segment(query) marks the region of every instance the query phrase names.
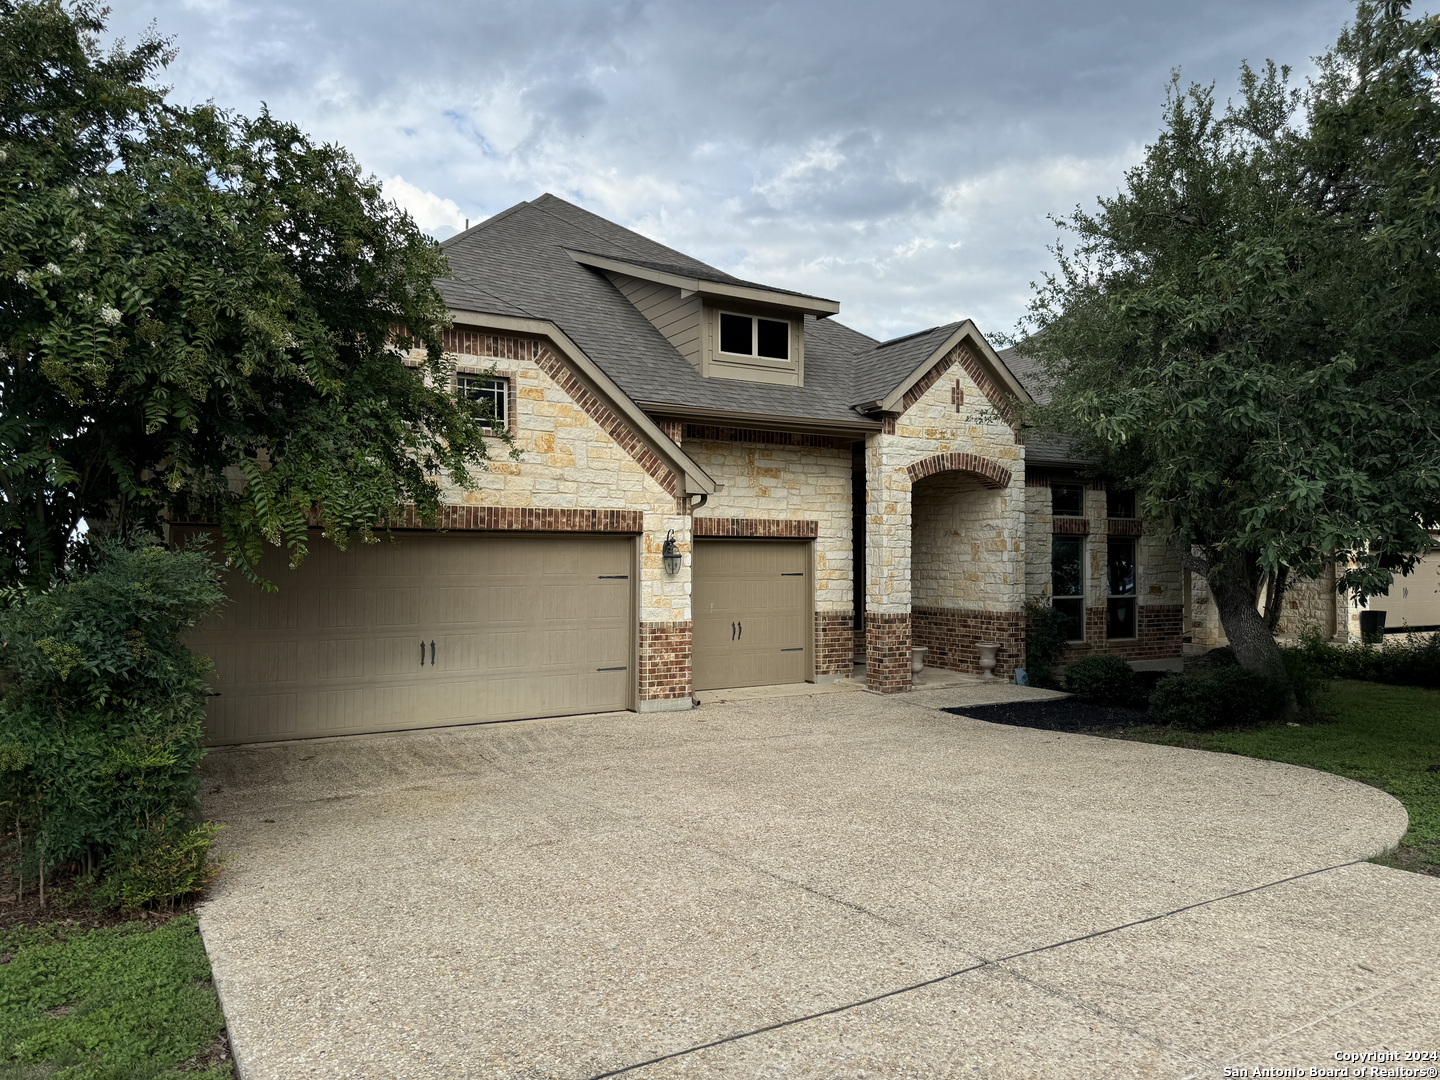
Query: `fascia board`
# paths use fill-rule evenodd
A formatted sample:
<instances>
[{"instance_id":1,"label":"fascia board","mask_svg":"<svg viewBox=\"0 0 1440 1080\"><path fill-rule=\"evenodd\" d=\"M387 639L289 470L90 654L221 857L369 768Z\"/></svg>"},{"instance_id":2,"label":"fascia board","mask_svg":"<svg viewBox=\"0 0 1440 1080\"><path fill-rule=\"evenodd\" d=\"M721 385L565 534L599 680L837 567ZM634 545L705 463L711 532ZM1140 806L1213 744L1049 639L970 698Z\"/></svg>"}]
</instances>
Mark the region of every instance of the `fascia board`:
<instances>
[{"instance_id":1,"label":"fascia board","mask_svg":"<svg viewBox=\"0 0 1440 1080\"><path fill-rule=\"evenodd\" d=\"M882 430L883 422L876 420L833 421L790 416L703 408L664 402L645 401L637 403L647 412L668 417L712 423L718 426L750 427L799 433L843 436L849 434L860 436Z\"/></svg>"},{"instance_id":2,"label":"fascia board","mask_svg":"<svg viewBox=\"0 0 1440 1080\"><path fill-rule=\"evenodd\" d=\"M713 494L717 489L717 483L650 419L638 405L552 321L450 309L449 316L455 324L533 335L549 339L556 344L577 370L591 382L683 477L683 494Z\"/></svg>"},{"instance_id":3,"label":"fascia board","mask_svg":"<svg viewBox=\"0 0 1440 1080\"><path fill-rule=\"evenodd\" d=\"M957 329L878 404L877 411L888 413L899 411L905 394L925 375L936 362L963 340L976 346L989 373L999 386L1023 403L1033 403L1032 397L1017 380L971 320L966 320Z\"/></svg>"},{"instance_id":4,"label":"fascia board","mask_svg":"<svg viewBox=\"0 0 1440 1080\"><path fill-rule=\"evenodd\" d=\"M799 296L795 294L708 281L640 266L617 259L566 249L566 253L578 264L622 274L679 288L684 293L698 293L703 296L768 304L798 310L823 318L839 313L840 303L831 300Z\"/></svg>"}]
</instances>

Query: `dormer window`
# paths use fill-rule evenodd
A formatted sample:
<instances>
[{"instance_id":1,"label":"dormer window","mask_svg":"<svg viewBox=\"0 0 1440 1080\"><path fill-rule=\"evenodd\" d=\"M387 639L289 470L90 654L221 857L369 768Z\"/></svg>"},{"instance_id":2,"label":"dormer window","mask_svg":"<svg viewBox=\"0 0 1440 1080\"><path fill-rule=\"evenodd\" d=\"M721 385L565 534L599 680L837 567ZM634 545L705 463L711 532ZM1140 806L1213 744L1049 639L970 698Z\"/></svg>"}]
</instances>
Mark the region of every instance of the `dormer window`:
<instances>
[{"instance_id":1,"label":"dormer window","mask_svg":"<svg viewBox=\"0 0 1440 1080\"><path fill-rule=\"evenodd\" d=\"M791 326L789 322L722 311L719 316L720 328L720 353L783 360L790 360L790 346Z\"/></svg>"}]
</instances>

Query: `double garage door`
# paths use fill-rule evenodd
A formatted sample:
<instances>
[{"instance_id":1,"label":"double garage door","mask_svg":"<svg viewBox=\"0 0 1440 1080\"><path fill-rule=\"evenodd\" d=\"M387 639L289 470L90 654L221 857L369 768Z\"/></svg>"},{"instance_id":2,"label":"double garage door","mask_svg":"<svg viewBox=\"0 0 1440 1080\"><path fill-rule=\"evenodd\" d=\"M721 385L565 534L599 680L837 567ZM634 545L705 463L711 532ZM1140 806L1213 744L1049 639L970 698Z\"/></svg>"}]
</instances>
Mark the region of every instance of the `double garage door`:
<instances>
[{"instance_id":1,"label":"double garage door","mask_svg":"<svg viewBox=\"0 0 1440 1080\"><path fill-rule=\"evenodd\" d=\"M228 583L232 602L192 634L190 647L215 659L207 727L211 744L289 739L627 709L632 705L633 539L628 537L459 536L411 533L398 543L357 544L343 554L316 534L302 567L290 572L278 548L261 566L262 575L280 587L270 594L236 579Z\"/></svg>"},{"instance_id":2,"label":"double garage door","mask_svg":"<svg viewBox=\"0 0 1440 1080\"><path fill-rule=\"evenodd\" d=\"M1440 628L1440 555L1432 554L1419 561L1410 574L1403 577L1397 575L1387 594L1369 599L1368 609L1386 611L1386 629L1388 633L1404 632L1407 628L1430 631Z\"/></svg>"}]
</instances>

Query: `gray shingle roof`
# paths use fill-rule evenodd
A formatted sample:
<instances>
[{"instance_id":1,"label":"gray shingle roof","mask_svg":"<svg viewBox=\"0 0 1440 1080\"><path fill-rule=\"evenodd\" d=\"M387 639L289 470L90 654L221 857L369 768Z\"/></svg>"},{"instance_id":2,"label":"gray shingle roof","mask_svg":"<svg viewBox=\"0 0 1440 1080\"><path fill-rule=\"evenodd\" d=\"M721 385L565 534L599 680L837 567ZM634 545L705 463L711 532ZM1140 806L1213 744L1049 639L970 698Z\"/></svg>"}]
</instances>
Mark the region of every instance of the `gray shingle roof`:
<instances>
[{"instance_id":1,"label":"gray shingle roof","mask_svg":"<svg viewBox=\"0 0 1440 1080\"><path fill-rule=\"evenodd\" d=\"M1040 464L1089 465L1091 461L1075 449L1075 441L1068 436L1029 429L1025 434L1027 462ZM1051 387L1043 367L1038 360L1022 353L1018 347L1013 346L998 353L1009 369L1038 403L1045 404L1051 400Z\"/></svg>"},{"instance_id":2,"label":"gray shingle roof","mask_svg":"<svg viewBox=\"0 0 1440 1080\"><path fill-rule=\"evenodd\" d=\"M664 405L827 422L872 421L854 406L882 398L917 367L959 324L952 324L882 343L833 320L805 316L805 387L703 378L600 271L575 263L566 248L710 281L756 287L549 194L519 204L444 242L452 277L436 283L448 304L454 309L552 321L633 399L655 412Z\"/></svg>"}]
</instances>

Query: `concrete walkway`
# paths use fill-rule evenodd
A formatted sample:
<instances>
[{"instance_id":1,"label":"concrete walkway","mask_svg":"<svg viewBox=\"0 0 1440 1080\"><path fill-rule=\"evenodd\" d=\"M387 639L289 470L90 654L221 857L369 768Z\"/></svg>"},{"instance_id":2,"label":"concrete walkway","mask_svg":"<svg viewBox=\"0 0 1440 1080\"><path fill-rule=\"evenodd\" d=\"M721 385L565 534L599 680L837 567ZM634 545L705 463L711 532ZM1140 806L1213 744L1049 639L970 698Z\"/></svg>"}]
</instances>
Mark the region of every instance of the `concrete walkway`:
<instances>
[{"instance_id":1,"label":"concrete walkway","mask_svg":"<svg viewBox=\"0 0 1440 1080\"><path fill-rule=\"evenodd\" d=\"M965 686L892 697L847 692L708 705L688 714L618 714L217 751L207 761L206 799L232 860L200 918L244 1080L311 1078L865 1077L1218 1077L1229 1067L1336 1066L1336 1051L1440 1048L1440 881L1357 862L1397 841L1407 821L1401 805L1377 790L1315 771L1235 757L992 725L940 712L941 707L1040 691Z\"/></svg>"}]
</instances>

